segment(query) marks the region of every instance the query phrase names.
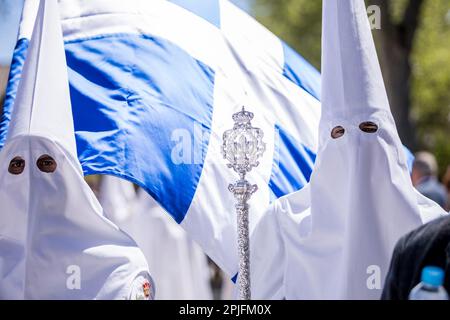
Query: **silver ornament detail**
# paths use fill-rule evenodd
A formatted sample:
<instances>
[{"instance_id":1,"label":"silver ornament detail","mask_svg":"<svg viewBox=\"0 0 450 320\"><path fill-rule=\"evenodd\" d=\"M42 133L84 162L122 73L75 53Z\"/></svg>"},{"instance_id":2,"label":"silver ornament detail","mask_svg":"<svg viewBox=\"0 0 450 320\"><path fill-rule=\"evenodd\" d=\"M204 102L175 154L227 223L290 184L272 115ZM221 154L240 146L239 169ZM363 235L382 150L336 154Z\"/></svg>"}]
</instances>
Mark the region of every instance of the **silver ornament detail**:
<instances>
[{"instance_id":1,"label":"silver ornament detail","mask_svg":"<svg viewBox=\"0 0 450 320\"><path fill-rule=\"evenodd\" d=\"M240 112L233 114L234 125L233 128L224 132L223 137L222 153L224 158L229 162L227 166L239 174L239 180L228 186L229 191L233 194L237 202L235 206L237 215L238 244L239 266L238 282L240 298L242 300L251 300L250 275L249 225L249 206L247 202L258 189L256 184L250 184L246 179L246 174L259 165L259 160L265 152L266 146L262 139L264 135L263 131L259 128L255 128L251 124L254 114L245 110L244 106Z\"/></svg>"}]
</instances>

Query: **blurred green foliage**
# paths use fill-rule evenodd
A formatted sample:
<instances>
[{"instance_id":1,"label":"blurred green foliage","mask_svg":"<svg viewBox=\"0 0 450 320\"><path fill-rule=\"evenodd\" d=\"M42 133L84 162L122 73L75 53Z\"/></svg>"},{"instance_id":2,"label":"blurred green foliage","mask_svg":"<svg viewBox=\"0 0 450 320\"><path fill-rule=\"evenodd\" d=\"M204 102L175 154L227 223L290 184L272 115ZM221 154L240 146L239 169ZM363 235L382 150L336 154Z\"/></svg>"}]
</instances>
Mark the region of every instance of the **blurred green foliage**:
<instances>
[{"instance_id":1,"label":"blurred green foliage","mask_svg":"<svg viewBox=\"0 0 450 320\"><path fill-rule=\"evenodd\" d=\"M420 13L420 24L414 40L414 44L410 60L412 65L411 108L411 115L414 122L419 148L428 150L434 153L438 159L442 174L450 163L450 0L425 0ZM312 0L254 0L253 11L257 19L269 29L285 41L319 69L320 67L321 45L321 12L322 1ZM385 0L391 2L390 14L394 23L400 21L410 0ZM382 28L373 32L383 32Z\"/></svg>"}]
</instances>

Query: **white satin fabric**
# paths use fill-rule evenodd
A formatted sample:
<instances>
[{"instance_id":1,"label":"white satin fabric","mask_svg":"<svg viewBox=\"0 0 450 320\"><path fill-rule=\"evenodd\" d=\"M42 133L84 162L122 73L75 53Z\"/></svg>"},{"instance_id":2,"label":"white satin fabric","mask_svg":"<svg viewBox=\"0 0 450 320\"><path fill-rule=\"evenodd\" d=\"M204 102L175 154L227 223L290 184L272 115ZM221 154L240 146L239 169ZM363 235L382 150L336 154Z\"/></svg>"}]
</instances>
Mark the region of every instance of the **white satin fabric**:
<instances>
[{"instance_id":1,"label":"white satin fabric","mask_svg":"<svg viewBox=\"0 0 450 320\"><path fill-rule=\"evenodd\" d=\"M161 207L157 202L142 189L135 192L132 183L112 176L103 176L100 189L100 201L105 210L106 215L135 240L144 253L148 262L149 268L156 284L156 298L162 300L182 300L186 299L199 300L208 300L213 298L209 281L210 273L206 257L200 247L189 238L186 233Z\"/></svg>"}]
</instances>

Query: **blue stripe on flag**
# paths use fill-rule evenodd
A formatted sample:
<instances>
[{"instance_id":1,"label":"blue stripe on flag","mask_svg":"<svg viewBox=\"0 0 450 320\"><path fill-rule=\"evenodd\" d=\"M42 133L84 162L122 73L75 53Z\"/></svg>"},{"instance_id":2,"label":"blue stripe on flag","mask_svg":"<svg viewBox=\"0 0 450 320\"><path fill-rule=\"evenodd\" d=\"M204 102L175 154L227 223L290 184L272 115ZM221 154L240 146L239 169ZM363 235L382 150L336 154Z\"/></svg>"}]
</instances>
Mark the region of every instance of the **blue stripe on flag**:
<instances>
[{"instance_id":1,"label":"blue stripe on flag","mask_svg":"<svg viewBox=\"0 0 450 320\"><path fill-rule=\"evenodd\" d=\"M321 93L321 76L315 67L314 67L300 55L287 45L286 43L282 42L284 54L284 64L283 75L296 84L302 88L313 96L320 101Z\"/></svg>"},{"instance_id":2,"label":"blue stripe on flag","mask_svg":"<svg viewBox=\"0 0 450 320\"><path fill-rule=\"evenodd\" d=\"M219 0L170 0L170 2L174 3L180 6L201 17L217 27L220 28L220 11Z\"/></svg>"},{"instance_id":3,"label":"blue stripe on flag","mask_svg":"<svg viewBox=\"0 0 450 320\"><path fill-rule=\"evenodd\" d=\"M5 141L7 135L7 131L9 124L12 110L17 90L21 76L22 69L25 61L27 51L29 44L29 39L23 38L18 40L13 54L13 58L11 63L8 82L6 90L6 94L4 103L3 108L3 114L1 115L0 126L0 150L3 145Z\"/></svg>"},{"instance_id":4,"label":"blue stripe on flag","mask_svg":"<svg viewBox=\"0 0 450 320\"><path fill-rule=\"evenodd\" d=\"M413 153L405 146L403 146L404 151L406 156L407 164L408 168L410 173L412 173L413 164L415 159L415 157Z\"/></svg>"},{"instance_id":5,"label":"blue stripe on flag","mask_svg":"<svg viewBox=\"0 0 450 320\"><path fill-rule=\"evenodd\" d=\"M208 144L212 118L214 77L214 72L208 67L193 58L177 46L166 40L150 36L121 34L67 42L65 46L70 79L71 97L79 158L85 174L110 174L125 178L141 186L150 194L180 223L187 212L195 192L202 171L204 158ZM173 161L172 155L175 150L188 160L178 164L179 160ZM183 148L176 148L179 143L184 143Z\"/></svg>"},{"instance_id":6,"label":"blue stripe on flag","mask_svg":"<svg viewBox=\"0 0 450 320\"><path fill-rule=\"evenodd\" d=\"M269 182L269 186L272 192L273 198L278 198L301 189L308 183L312 172L316 156L314 152L313 152L276 124L275 129L276 136L275 141L274 159L271 178Z\"/></svg>"}]
</instances>

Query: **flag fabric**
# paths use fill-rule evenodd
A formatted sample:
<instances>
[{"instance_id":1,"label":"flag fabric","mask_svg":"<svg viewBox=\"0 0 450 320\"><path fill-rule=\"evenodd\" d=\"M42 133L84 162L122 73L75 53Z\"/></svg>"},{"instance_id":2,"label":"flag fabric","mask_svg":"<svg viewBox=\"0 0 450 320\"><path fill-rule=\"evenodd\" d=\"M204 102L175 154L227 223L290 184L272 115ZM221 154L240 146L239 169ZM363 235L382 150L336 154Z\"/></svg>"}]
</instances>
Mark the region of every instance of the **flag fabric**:
<instances>
[{"instance_id":1,"label":"flag fabric","mask_svg":"<svg viewBox=\"0 0 450 320\"><path fill-rule=\"evenodd\" d=\"M234 211L234 198L226 187L239 177L226 166L221 154L222 133L233 126L232 115L244 106L256 114L252 125L262 128L267 149L259 166L248 175L251 182L258 184L260 190L250 199L251 229L272 200L301 188L309 180L317 147L317 130L320 113L320 76L317 70L275 36L227 0L189 1L61 0L59 4L65 45L78 156L85 174L108 174L127 179L142 187L197 241L205 252L231 276L237 273L236 219ZM7 134L16 88L27 49L38 1L26 0L18 40L13 60L0 133L0 145Z\"/></svg>"},{"instance_id":2,"label":"flag fabric","mask_svg":"<svg viewBox=\"0 0 450 320\"><path fill-rule=\"evenodd\" d=\"M252 294L254 298L319 299L379 299L395 244L407 232L445 213L437 204L418 193L412 185L405 154L390 109L366 11L364 0L325 0L323 7L322 58L322 113L319 129L319 146L314 170L308 185L301 190L275 201L254 231L251 243L251 268Z\"/></svg>"},{"instance_id":3,"label":"flag fabric","mask_svg":"<svg viewBox=\"0 0 450 320\"><path fill-rule=\"evenodd\" d=\"M84 180L80 164L77 158L65 55L58 9L56 0L47 0L40 4L27 58L23 70L11 116L11 121L5 143L0 153L0 299L150 299L153 286L144 255L133 240L103 215L102 209L92 191ZM144 289L143 284L148 285L148 293Z\"/></svg>"}]
</instances>

